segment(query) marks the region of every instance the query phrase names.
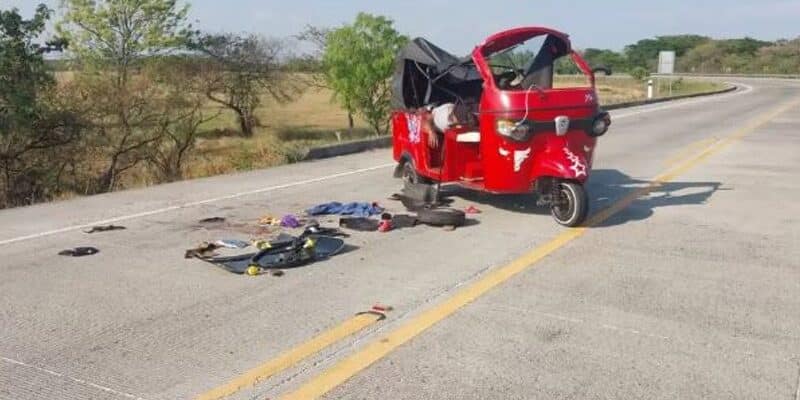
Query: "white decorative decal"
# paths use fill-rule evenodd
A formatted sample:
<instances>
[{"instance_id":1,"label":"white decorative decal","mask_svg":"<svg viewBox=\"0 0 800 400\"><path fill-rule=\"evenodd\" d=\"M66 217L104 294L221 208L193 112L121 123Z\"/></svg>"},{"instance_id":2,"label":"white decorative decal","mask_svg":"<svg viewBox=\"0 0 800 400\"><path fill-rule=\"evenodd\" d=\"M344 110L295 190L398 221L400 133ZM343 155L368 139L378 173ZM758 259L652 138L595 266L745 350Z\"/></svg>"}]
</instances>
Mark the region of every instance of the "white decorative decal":
<instances>
[{"instance_id":1,"label":"white decorative decal","mask_svg":"<svg viewBox=\"0 0 800 400\"><path fill-rule=\"evenodd\" d=\"M571 152L568 148L564 147L563 149L568 159L572 162L572 166L568 167L575 173L575 177L585 176L587 175L586 170L586 165L581 161L580 157Z\"/></svg>"},{"instance_id":2,"label":"white decorative decal","mask_svg":"<svg viewBox=\"0 0 800 400\"><path fill-rule=\"evenodd\" d=\"M585 96L585 103L593 103L594 101L594 95L591 93L587 93Z\"/></svg>"},{"instance_id":3,"label":"white decorative decal","mask_svg":"<svg viewBox=\"0 0 800 400\"><path fill-rule=\"evenodd\" d=\"M504 157L506 157L510 155L510 152L507 150L503 148L499 148L499 154Z\"/></svg>"},{"instance_id":4,"label":"white decorative decal","mask_svg":"<svg viewBox=\"0 0 800 400\"><path fill-rule=\"evenodd\" d=\"M522 164L529 156L531 152L530 148L526 149L528 150L519 151L515 151L514 154L514 170L515 172L519 172L521 168Z\"/></svg>"},{"instance_id":5,"label":"white decorative decal","mask_svg":"<svg viewBox=\"0 0 800 400\"><path fill-rule=\"evenodd\" d=\"M412 114L408 114L407 119L408 137L410 142L414 144L421 142L420 131L420 116Z\"/></svg>"}]
</instances>

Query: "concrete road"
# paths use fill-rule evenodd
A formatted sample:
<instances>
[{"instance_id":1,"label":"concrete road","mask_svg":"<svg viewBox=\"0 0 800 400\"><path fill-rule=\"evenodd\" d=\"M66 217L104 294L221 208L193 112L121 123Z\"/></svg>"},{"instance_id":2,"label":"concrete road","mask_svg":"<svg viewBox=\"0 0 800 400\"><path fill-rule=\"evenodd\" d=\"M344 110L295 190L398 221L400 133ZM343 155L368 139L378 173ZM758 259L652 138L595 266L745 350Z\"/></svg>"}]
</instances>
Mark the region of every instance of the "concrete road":
<instances>
[{"instance_id":1,"label":"concrete road","mask_svg":"<svg viewBox=\"0 0 800 400\"><path fill-rule=\"evenodd\" d=\"M391 176L390 153L381 151L0 212L0 399L189 399L229 391L234 399L262 399L313 393L332 399L608 399L626 398L797 399L800 380L800 183L800 82L739 79L742 90L725 95L615 111L613 129L601 141L589 188L594 212L610 207L619 211L590 228L574 231L560 228L526 197L495 197L454 190L455 207L475 205L483 210L473 225L451 232L425 226L386 233L357 233L347 240L354 248L333 259L286 272L285 277L232 275L200 261L183 259L183 251L202 240L253 237L259 216L295 212L324 201L380 201L396 212L403 208L385 198L400 186ZM353 327L346 322L378 301L394 307L385 320ZM102 253L81 259L57 256L58 250L83 245L97 246ZM102 223L125 225L127 230L86 235L81 228ZM322 345L314 336L325 337L338 327L353 334ZM205 227L196 221L213 215L227 218L227 223ZM657 178L664 184L636 197L629 196ZM309 356L290 360L279 356L309 350Z\"/></svg>"}]
</instances>

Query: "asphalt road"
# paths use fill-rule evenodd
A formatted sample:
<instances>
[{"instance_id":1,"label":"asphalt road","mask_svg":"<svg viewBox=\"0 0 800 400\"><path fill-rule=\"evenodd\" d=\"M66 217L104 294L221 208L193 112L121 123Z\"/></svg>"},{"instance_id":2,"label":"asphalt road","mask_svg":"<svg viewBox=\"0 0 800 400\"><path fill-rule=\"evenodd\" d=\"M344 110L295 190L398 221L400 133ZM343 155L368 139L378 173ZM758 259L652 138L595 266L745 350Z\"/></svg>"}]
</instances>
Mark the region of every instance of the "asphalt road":
<instances>
[{"instance_id":1,"label":"asphalt road","mask_svg":"<svg viewBox=\"0 0 800 400\"><path fill-rule=\"evenodd\" d=\"M273 398L330 384L327 399L797 399L800 381L800 208L800 82L741 79L739 91L724 95L615 111L613 129L601 140L589 188L594 211L614 206L619 212L574 235L557 226L548 214L523 196L494 197L454 190L455 207L474 205L483 210L471 225L451 232L425 226L388 233L359 233L347 240L354 248L327 261L286 272L285 276L238 277L199 261L182 259L184 250L203 240L252 237L259 216L295 212L324 201L380 201L396 212L402 206L385 199L400 186L391 176L390 152L381 151L0 212L0 399L191 399L237 380L246 383L231 399ZM265 378L247 373L286 352L315 345L310 340L379 302L394 307L385 320L372 323ZM102 253L81 259L57 256L59 250L83 245L97 246ZM87 235L80 228L101 223L124 225L127 230ZM486 291L473 291L474 284L499 277L506 266L519 269ZM196 221L209 216L227 217L228 224L201 227ZM657 177L665 183L635 198L630 196Z\"/></svg>"}]
</instances>

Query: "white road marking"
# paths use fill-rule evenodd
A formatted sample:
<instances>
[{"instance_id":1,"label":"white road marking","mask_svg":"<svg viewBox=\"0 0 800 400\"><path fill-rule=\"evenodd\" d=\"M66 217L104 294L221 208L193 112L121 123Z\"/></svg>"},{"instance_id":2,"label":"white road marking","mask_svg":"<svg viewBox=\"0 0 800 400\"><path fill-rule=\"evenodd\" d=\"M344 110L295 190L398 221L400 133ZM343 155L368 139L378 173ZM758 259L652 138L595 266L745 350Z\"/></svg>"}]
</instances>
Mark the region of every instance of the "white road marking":
<instances>
[{"instance_id":1,"label":"white road marking","mask_svg":"<svg viewBox=\"0 0 800 400\"><path fill-rule=\"evenodd\" d=\"M103 391L109 393L131 399L138 400L146 400L141 397L132 394L119 391L81 379L68 376L58 372L28 364L20 361L4 357L0 357L0 359L8 363L29 368L54 376L70 380L79 384L95 388Z\"/></svg>"},{"instance_id":2,"label":"white road marking","mask_svg":"<svg viewBox=\"0 0 800 400\"><path fill-rule=\"evenodd\" d=\"M376 170L395 166L394 162L331 175L259 189L203 200L127 215L101 220L79 225L75 225L23 236L8 239L0 240L0 246L6 245L72 231L89 228L93 226L113 224L123 221L145 217L191 207L257 194L298 186L321 182L347 176L360 174ZM644 107L643 109L619 115L613 115L613 119L621 119L641 114L710 101L725 99L751 92L753 87L740 83L734 83L739 86L744 87L744 90L717 96L711 96L697 100L679 101L656 107Z\"/></svg>"},{"instance_id":3,"label":"white road marking","mask_svg":"<svg viewBox=\"0 0 800 400\"><path fill-rule=\"evenodd\" d=\"M383 164L371 167L300 181L227 195L193 202L136 213L88 223L79 225L75 225L38 233L17 237L0 241L0 246L67 232L89 228L93 226L113 224L123 221L145 217L168 212L242 197L257 194L326 181L352 175L355 175L396 165L392 163L390 164Z\"/></svg>"}]
</instances>

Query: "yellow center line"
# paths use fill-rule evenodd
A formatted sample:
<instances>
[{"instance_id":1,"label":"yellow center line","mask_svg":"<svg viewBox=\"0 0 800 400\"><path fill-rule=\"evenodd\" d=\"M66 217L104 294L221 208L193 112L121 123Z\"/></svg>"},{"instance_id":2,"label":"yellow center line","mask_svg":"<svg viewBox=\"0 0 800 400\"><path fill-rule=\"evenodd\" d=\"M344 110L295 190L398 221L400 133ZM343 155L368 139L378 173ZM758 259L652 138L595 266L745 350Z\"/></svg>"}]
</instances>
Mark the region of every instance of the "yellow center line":
<instances>
[{"instance_id":1,"label":"yellow center line","mask_svg":"<svg viewBox=\"0 0 800 400\"><path fill-rule=\"evenodd\" d=\"M287 351L279 356L261 365L250 370L227 383L197 396L195 400L213 400L225 398L247 387L251 387L259 382L293 366L304 359L317 353L328 346L364 329L383 318L377 314L367 313L358 315L322 333L308 341Z\"/></svg>"},{"instance_id":2,"label":"yellow center line","mask_svg":"<svg viewBox=\"0 0 800 400\"><path fill-rule=\"evenodd\" d=\"M461 290L442 303L413 318L378 340L371 342L359 351L343 359L307 382L295 391L281 397L282 400L311 399L319 398L437 323L443 320L497 286L531 267L536 263L586 232L587 227L580 227L567 230L508 264L493 271ZM778 107L773 111L753 120L723 140L714 142L697 155L677 165L654 178L652 184L637 190L617 201L609 207L592 216L587 222L586 226L590 227L601 223L625 208L638 198L649 193L665 183L674 179L734 142L765 124L771 119L800 103L800 99Z\"/></svg>"},{"instance_id":3,"label":"yellow center line","mask_svg":"<svg viewBox=\"0 0 800 400\"><path fill-rule=\"evenodd\" d=\"M669 156L664 162L664 165L668 167L676 164L687 159L689 157L694 154L700 149L706 148L714 142L718 141L718 139L714 137L710 137L693 142Z\"/></svg>"}]
</instances>

